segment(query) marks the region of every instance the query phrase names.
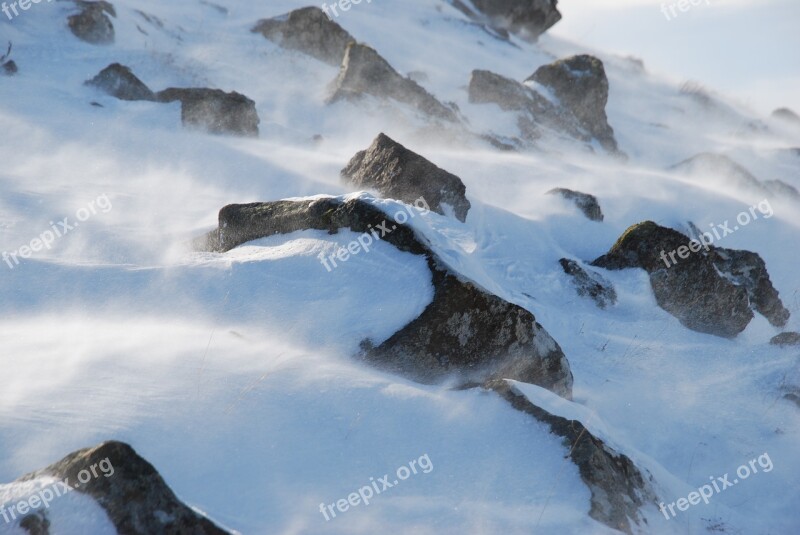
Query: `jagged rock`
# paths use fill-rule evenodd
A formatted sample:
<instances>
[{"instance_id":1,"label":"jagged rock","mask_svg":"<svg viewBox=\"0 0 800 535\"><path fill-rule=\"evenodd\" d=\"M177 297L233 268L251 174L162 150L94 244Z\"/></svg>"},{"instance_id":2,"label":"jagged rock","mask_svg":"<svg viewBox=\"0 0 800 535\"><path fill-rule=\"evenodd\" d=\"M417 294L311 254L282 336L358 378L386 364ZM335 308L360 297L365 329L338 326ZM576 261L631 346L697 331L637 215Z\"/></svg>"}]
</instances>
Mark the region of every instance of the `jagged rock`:
<instances>
[{"instance_id":1,"label":"jagged rock","mask_svg":"<svg viewBox=\"0 0 800 535\"><path fill-rule=\"evenodd\" d=\"M549 412L533 403L506 380L489 381L484 387L495 391L516 409L530 415L549 426L552 433L565 439L568 455L578 468L580 476L591 492L591 507L588 515L611 528L629 534L641 532L647 523L639 511L643 505L656 502L656 496L649 482L653 476L645 476L629 457L616 451L590 432L580 421L567 419Z\"/></svg>"},{"instance_id":2,"label":"jagged rock","mask_svg":"<svg viewBox=\"0 0 800 535\"><path fill-rule=\"evenodd\" d=\"M603 147L611 153L618 150L613 130L608 123L605 108L608 100L609 84L602 61L590 55L577 55L540 67L525 82L536 82L550 89L563 106L569 109L579 121L582 127L598 140Z\"/></svg>"},{"instance_id":3,"label":"jagged rock","mask_svg":"<svg viewBox=\"0 0 800 535\"><path fill-rule=\"evenodd\" d=\"M104 69L97 75L93 78L84 84L95 87L119 99L131 101L144 100L151 101L155 100L155 95L139 78L135 76L129 67L117 63L113 63Z\"/></svg>"},{"instance_id":4,"label":"jagged rock","mask_svg":"<svg viewBox=\"0 0 800 535\"><path fill-rule=\"evenodd\" d=\"M548 191L547 194L556 194L560 195L565 199L574 202L577 207L581 210L588 219L595 221L602 222L604 218L602 211L597 198L593 195L564 188L555 188Z\"/></svg>"},{"instance_id":5,"label":"jagged rock","mask_svg":"<svg viewBox=\"0 0 800 535\"><path fill-rule=\"evenodd\" d=\"M784 347L785 346L795 346L800 345L800 333L796 332L784 332L775 336L770 340L770 344Z\"/></svg>"},{"instance_id":6,"label":"jagged rock","mask_svg":"<svg viewBox=\"0 0 800 535\"><path fill-rule=\"evenodd\" d=\"M347 46L338 77L334 83L334 91L328 102L332 103L344 99L357 99L364 95L370 95L382 99L391 99L412 106L427 116L433 117L452 122L459 121L455 111L440 102L412 79L403 77L382 57L372 48L366 45L352 42Z\"/></svg>"},{"instance_id":7,"label":"jagged rock","mask_svg":"<svg viewBox=\"0 0 800 535\"><path fill-rule=\"evenodd\" d=\"M604 309L615 304L617 300L617 294L612 284L596 272L588 272L584 269L576 262L570 259L562 258L559 262L565 273L571 277L578 294L583 297L589 297L593 299L599 308Z\"/></svg>"},{"instance_id":8,"label":"jagged rock","mask_svg":"<svg viewBox=\"0 0 800 535\"><path fill-rule=\"evenodd\" d=\"M800 116L792 110L788 108L780 108L773 111L771 115L773 118L777 119L791 123L795 125L800 125Z\"/></svg>"},{"instance_id":9,"label":"jagged rock","mask_svg":"<svg viewBox=\"0 0 800 535\"><path fill-rule=\"evenodd\" d=\"M785 323L789 313L783 306L770 280L763 260L755 253L705 246L677 231L659 226L650 220L628 228L607 253L594 261L592 265L614 270L636 267L647 270L658 305L678 319L685 326L696 331L731 338L743 331L754 316L751 307L763 314L772 324L780 326ZM681 252L687 258L680 258ZM669 256L677 250L677 255Z\"/></svg>"},{"instance_id":10,"label":"jagged rock","mask_svg":"<svg viewBox=\"0 0 800 535\"><path fill-rule=\"evenodd\" d=\"M196 535L229 535L208 519L181 503L153 466L135 452L129 445L113 440L92 448L87 448L71 453L61 460L41 470L23 476L19 481L26 481L47 476L66 481L74 490L91 496L105 511L119 533L133 535L174 535L188 533ZM86 470L91 476L90 467L94 467L94 471L98 476L89 478L88 482L75 486L79 479L79 472ZM112 471L107 468L102 472L97 469L98 464L102 470L110 464L114 475L105 476ZM65 527L53 526L62 532Z\"/></svg>"},{"instance_id":11,"label":"jagged rock","mask_svg":"<svg viewBox=\"0 0 800 535\"><path fill-rule=\"evenodd\" d=\"M460 0L451 0L451 4L475 20L488 23L495 28L510 31L529 41L536 41L540 35L555 24L561 19L561 15L557 8L557 0L472 0L473 9Z\"/></svg>"},{"instance_id":12,"label":"jagged rock","mask_svg":"<svg viewBox=\"0 0 800 535\"><path fill-rule=\"evenodd\" d=\"M116 17L116 13L115 9L111 3L104 1L88 1L78 0L74 3L82 10L79 14L73 15L68 18L68 24L73 34L80 39L91 44L112 44L115 39L115 33L113 25L107 14Z\"/></svg>"},{"instance_id":13,"label":"jagged rock","mask_svg":"<svg viewBox=\"0 0 800 535\"><path fill-rule=\"evenodd\" d=\"M512 378L539 385L567 398L571 398L572 376L567 360L558 344L527 310L499 298L453 271L420 239L412 228L397 221L364 199L339 200L335 198L259 203L226 206L219 213L219 229L208 234L199 245L205 250L226 251L252 239L310 229L324 230L334 233L343 228L365 234L384 225L394 229L388 233L374 234L403 251L424 256L432 273L434 298L421 315L377 347L368 339L362 342L361 358L375 366L427 383L438 382L453 377L470 384L480 384L491 378Z\"/></svg>"},{"instance_id":14,"label":"jagged rock","mask_svg":"<svg viewBox=\"0 0 800 535\"><path fill-rule=\"evenodd\" d=\"M733 185L742 188L748 189L761 194L768 193L760 180L744 167L725 155L710 153L700 153L669 168L686 174L697 175L708 174L726 178Z\"/></svg>"},{"instance_id":15,"label":"jagged rock","mask_svg":"<svg viewBox=\"0 0 800 535\"><path fill-rule=\"evenodd\" d=\"M260 20L251 31L255 33L260 33L266 38L285 48L300 51L331 65L338 66L342 63L347 45L355 40L352 36L317 7L305 7L278 17Z\"/></svg>"},{"instance_id":16,"label":"jagged rock","mask_svg":"<svg viewBox=\"0 0 800 535\"><path fill-rule=\"evenodd\" d=\"M769 180L763 181L763 185L768 189L772 196L783 199L783 198L790 199L797 201L800 201L800 191L793 186L779 179Z\"/></svg>"},{"instance_id":17,"label":"jagged rock","mask_svg":"<svg viewBox=\"0 0 800 535\"><path fill-rule=\"evenodd\" d=\"M418 198L423 197L431 209L443 215L443 202L451 206L456 217L463 222L471 206L465 195L466 188L460 178L438 167L426 159L381 133L367 150L358 152L341 172L341 176L344 181L360 189L374 188L384 197L397 199L410 204Z\"/></svg>"},{"instance_id":18,"label":"jagged rock","mask_svg":"<svg viewBox=\"0 0 800 535\"><path fill-rule=\"evenodd\" d=\"M156 99L160 102L167 102L180 101L182 105L182 121L185 127L202 129L213 134L230 134L257 137L259 133L258 126L260 122L256 109L254 101L241 94L234 92L226 93L221 90L204 88L169 88L156 94Z\"/></svg>"}]
</instances>

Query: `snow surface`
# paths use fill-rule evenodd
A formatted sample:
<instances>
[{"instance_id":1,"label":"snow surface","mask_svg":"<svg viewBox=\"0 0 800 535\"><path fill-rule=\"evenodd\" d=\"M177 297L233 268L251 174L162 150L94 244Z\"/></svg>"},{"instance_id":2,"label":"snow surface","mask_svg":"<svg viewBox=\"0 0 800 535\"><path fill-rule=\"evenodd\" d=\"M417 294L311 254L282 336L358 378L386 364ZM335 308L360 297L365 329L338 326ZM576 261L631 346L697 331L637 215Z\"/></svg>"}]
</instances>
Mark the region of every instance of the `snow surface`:
<instances>
[{"instance_id":1,"label":"snow surface","mask_svg":"<svg viewBox=\"0 0 800 535\"><path fill-rule=\"evenodd\" d=\"M800 384L797 351L767 344L778 331L759 315L736 340L726 340L689 331L657 306L644 271L604 272L617 288L620 303L605 312L578 296L556 262L563 257L589 261L604 253L629 225L647 219L678 228L722 223L763 199L721 184L718 176L684 176L667 168L703 150L728 154L763 180L780 178L800 189L800 158L782 149L800 146L800 132L721 98L719 107L705 109L670 80L641 71L629 60L546 35L539 45L497 40L436 0L362 3L337 19L351 34L375 47L399 72L426 72L426 88L442 100L457 103L473 132L507 132L514 120L494 106L469 104L465 88L472 70L481 67L520 80L557 57L585 51L603 58L610 81L609 119L628 162L589 152L566 140L547 140L544 151L504 154L457 133L420 131L424 123L382 106L326 105L327 86L338 70L298 53L288 52L248 31L258 19L283 14L304 2L217 0L229 13L189 0L116 0L116 45L101 48L77 41L65 26L69 2L40 3L10 22L0 16L0 41L13 40L19 75L0 79L0 251L13 251L104 194L112 205L12 270L0 262L0 481L10 482L77 449L111 439L126 441L157 468L182 500L240 533L612 533L588 516L590 495L560 438L490 393L423 386L370 369L351 357L364 337L383 340L420 313L432 298L431 276L422 259L380 243L328 273L316 257L358 236L310 231L258 240L223 254L192 253L189 241L214 227L218 210L226 204L347 193L337 172L381 130L464 180L473 207L465 223L431 213L410 222L448 264L490 291L531 311L565 351L575 376L574 402L566 402L530 385L516 388L553 412L579 419L652 474L661 499L670 502L767 451L775 466L668 521L650 506L646 533L679 533L797 533L800 412L782 397L784 387ZM256 101L262 121L260 139L217 137L181 130L179 105L118 101L81 84L113 61L126 64L155 91L170 86L211 86L243 93ZM786 330L800 330L800 278L797 273L800 212L795 202L770 200L775 216L754 221L719 244L759 252L792 317ZM320 509L425 453L435 467L326 523ZM104 533L111 528L93 504L75 493L50 506L52 533ZM587 221L573 205L544 193L556 186L597 194L607 219L602 223ZM0 487L0 503L10 503L30 490L16 483ZM147 24L136 9L158 16L164 28ZM373 199L389 215L400 205ZM19 533L0 519L0 533Z\"/></svg>"}]
</instances>

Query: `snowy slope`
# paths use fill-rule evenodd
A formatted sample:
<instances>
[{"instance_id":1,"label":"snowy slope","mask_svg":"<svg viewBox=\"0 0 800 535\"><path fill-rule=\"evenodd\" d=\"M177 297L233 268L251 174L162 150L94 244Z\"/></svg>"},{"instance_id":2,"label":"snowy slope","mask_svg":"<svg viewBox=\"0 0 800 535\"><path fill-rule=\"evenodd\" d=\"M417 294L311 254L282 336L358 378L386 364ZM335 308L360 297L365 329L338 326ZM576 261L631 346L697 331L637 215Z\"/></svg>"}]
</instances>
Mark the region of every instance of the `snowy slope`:
<instances>
[{"instance_id":1,"label":"snowy slope","mask_svg":"<svg viewBox=\"0 0 800 535\"><path fill-rule=\"evenodd\" d=\"M228 12L192 0L116 0L116 45L102 48L79 42L65 26L69 2L39 3L11 22L0 17L0 42L11 39L20 74L0 82L0 251L13 251L104 195L110 205L13 269L0 262L0 481L9 482L76 449L111 438L126 441L155 466L182 500L240 533L611 533L610 529L588 517L589 494L561 441L542 424L514 410L493 394L425 386L372 370L351 358L365 336L380 342L418 315L432 299L431 275L423 260L382 243L328 274L316 256L353 240L356 234L309 231L259 240L222 254L191 252L189 241L215 226L217 213L225 204L347 193L338 171L381 130L464 180L473 207L465 223L431 213L410 222L450 266L490 291L531 311L563 348L575 377L574 404L522 384L518 389L558 414L577 418L653 474L660 497L669 503L768 451L775 470L757 475L668 521L651 506L647 533L701 533L711 526L726 533L790 533L798 531L800 413L780 388L800 384L797 351L767 344L778 331L759 315L737 339L726 340L689 331L656 305L646 274L638 270L603 273L616 285L620 303L605 312L578 296L556 262L563 257L589 261L604 253L629 225L648 219L680 229L690 220L704 230L764 200L709 176L685 176L668 167L703 151L727 154L763 180L780 179L800 189L800 157L782 149L800 146L800 132L727 102L709 110L665 80L639 69L631 61L545 35L538 45L497 40L437 0L360 3L336 21L376 49L400 72L423 71L432 94L458 105L473 132L503 131L514 120L494 106L469 104L465 87L472 69L484 68L518 80L558 57L586 51L603 59L610 82L609 118L627 162L550 140L545 151L506 154L458 133L433 134L421 121L375 105L325 104L328 85L338 70L301 54L284 50L249 30L256 21L303 6L304 2L217 0ZM206 86L238 91L255 100L262 121L260 139L214 137L181 129L179 104L123 102L81 85L112 61L127 65L152 88ZM800 280L797 270L800 213L797 202L770 200L775 215L750 222L719 245L758 251L792 316L786 330L800 330ZM427 453L434 468L327 522L319 509ZM104 533L109 527L91 504L72 497L51 509L52 518L73 526L57 533ZM566 202L543 194L555 186L597 194L607 218L592 223ZM77 507L96 517L92 529L68 521ZM0 486L0 504L24 492L15 486ZM136 10L157 16L163 27L149 23ZM398 203L374 200L390 215ZM0 519L0 533L17 533Z\"/></svg>"}]
</instances>

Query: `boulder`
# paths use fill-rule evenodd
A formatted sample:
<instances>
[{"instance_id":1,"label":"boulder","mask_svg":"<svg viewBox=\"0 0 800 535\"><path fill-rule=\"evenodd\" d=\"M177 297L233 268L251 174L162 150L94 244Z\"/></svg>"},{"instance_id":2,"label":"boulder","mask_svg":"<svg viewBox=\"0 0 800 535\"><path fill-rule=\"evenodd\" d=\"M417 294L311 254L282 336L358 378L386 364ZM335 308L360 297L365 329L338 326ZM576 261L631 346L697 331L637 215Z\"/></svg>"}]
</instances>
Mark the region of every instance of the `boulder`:
<instances>
[{"instance_id":1,"label":"boulder","mask_svg":"<svg viewBox=\"0 0 800 535\"><path fill-rule=\"evenodd\" d=\"M590 220L600 222L604 220L603 214L597 198L593 195L564 188L555 188L548 191L547 194L559 195L565 199L574 203L584 214Z\"/></svg>"},{"instance_id":2,"label":"boulder","mask_svg":"<svg viewBox=\"0 0 800 535\"><path fill-rule=\"evenodd\" d=\"M566 398L572 397L572 375L566 357L557 343L527 310L504 300L450 269L447 265L412 228L397 221L364 199L323 198L310 200L228 205L219 212L219 228L208 235L198 244L203 250L226 251L246 242L263 237L309 229L325 230L333 234L345 228L358 233L372 232L376 238L387 241L402 251L424 256L432 273L434 298L421 315L378 346L369 340L362 340L360 358L374 366L426 383L434 383L453 378L465 384L479 384L494 378L511 378L538 385ZM374 231L384 225L394 229L388 233Z\"/></svg>"},{"instance_id":3,"label":"boulder","mask_svg":"<svg viewBox=\"0 0 800 535\"><path fill-rule=\"evenodd\" d=\"M530 41L536 41L540 35L555 24L561 19L561 15L557 8L557 0L472 0L471 7L460 0L451 0L451 4L478 22L486 22L496 29L508 31Z\"/></svg>"},{"instance_id":4,"label":"boulder","mask_svg":"<svg viewBox=\"0 0 800 535\"><path fill-rule=\"evenodd\" d=\"M396 199L410 204L422 196L432 210L444 215L443 204L451 206L456 217L463 222L471 206L465 195L466 188L460 178L438 167L426 159L381 133L367 150L358 152L341 172L341 176L344 181L358 189L375 189L384 197Z\"/></svg>"},{"instance_id":5,"label":"boulder","mask_svg":"<svg viewBox=\"0 0 800 535\"><path fill-rule=\"evenodd\" d=\"M617 152L617 145L613 130L609 124L605 110L608 99L609 85L602 61L591 55L577 55L540 67L525 81L538 83L550 90L563 106L570 110L582 127L590 133L608 152Z\"/></svg>"},{"instance_id":6,"label":"boulder","mask_svg":"<svg viewBox=\"0 0 800 535\"><path fill-rule=\"evenodd\" d=\"M80 13L68 17L68 25L73 34L80 39L91 44L103 45L112 44L115 39L115 31L109 15L116 17L115 7L107 1L92 1L76 0L76 5L80 9Z\"/></svg>"},{"instance_id":7,"label":"boulder","mask_svg":"<svg viewBox=\"0 0 800 535\"><path fill-rule=\"evenodd\" d=\"M647 271L658 305L674 316L686 327L696 331L729 338L733 338L746 328L753 317L753 309L757 310L775 325L784 325L789 314L780 301L777 291L773 288L763 260L755 253L703 246L678 231L660 226L650 220L629 227L607 253L594 261L592 265L614 270L637 267ZM670 259L670 253L680 249L687 258L673 255L674 263ZM689 249L690 240L697 245Z\"/></svg>"},{"instance_id":8,"label":"boulder","mask_svg":"<svg viewBox=\"0 0 800 535\"><path fill-rule=\"evenodd\" d=\"M204 88L170 88L156 93L156 100L160 102L167 102L180 101L182 110L182 121L185 127L201 129L213 134L228 134L257 137L259 133L258 126L260 122L256 109L254 101L241 94L234 92L227 93L221 90Z\"/></svg>"},{"instance_id":9,"label":"boulder","mask_svg":"<svg viewBox=\"0 0 800 535\"><path fill-rule=\"evenodd\" d=\"M50 466L22 477L18 481L22 482L42 477L52 477L65 482L75 491L89 495L103 508L119 533L134 535L174 535L185 533L200 535L228 535L228 533L200 514L180 501L153 466L140 456L128 445L122 442L110 441L97 446L76 451ZM77 485L81 471L92 476L91 467L97 475ZM45 519L27 521L40 527L50 522ZM69 526L53 526L60 532L69 532Z\"/></svg>"},{"instance_id":10,"label":"boulder","mask_svg":"<svg viewBox=\"0 0 800 535\"><path fill-rule=\"evenodd\" d=\"M563 258L558 261L565 273L570 276L579 296L592 298L600 309L605 309L616 304L617 299L617 294L612 284L596 272L589 272L582 267L579 263L573 260Z\"/></svg>"},{"instance_id":11,"label":"boulder","mask_svg":"<svg viewBox=\"0 0 800 535\"><path fill-rule=\"evenodd\" d=\"M796 332L784 332L775 336L770 340L770 344L779 346L783 347L790 346L800 346L800 333Z\"/></svg>"},{"instance_id":12,"label":"boulder","mask_svg":"<svg viewBox=\"0 0 800 535\"><path fill-rule=\"evenodd\" d=\"M86 85L95 87L108 94L121 100L134 101L141 100L152 101L156 100L155 94L137 77L133 73L129 67L117 63L113 63L104 69L92 79L85 82Z\"/></svg>"},{"instance_id":13,"label":"boulder","mask_svg":"<svg viewBox=\"0 0 800 535\"><path fill-rule=\"evenodd\" d=\"M367 94L384 100L389 99L411 106L426 116L440 119L451 122L457 122L458 118L455 111L443 104L413 80L402 76L376 51L367 45L351 42L347 46L338 77L334 83L334 90L329 100L330 104L341 100L355 100Z\"/></svg>"},{"instance_id":14,"label":"boulder","mask_svg":"<svg viewBox=\"0 0 800 535\"><path fill-rule=\"evenodd\" d=\"M277 17L260 20L252 29L252 33L260 33L266 38L285 48L299 51L331 65L336 66L341 65L347 45L355 40L350 34L329 17L318 7L305 7Z\"/></svg>"}]
</instances>

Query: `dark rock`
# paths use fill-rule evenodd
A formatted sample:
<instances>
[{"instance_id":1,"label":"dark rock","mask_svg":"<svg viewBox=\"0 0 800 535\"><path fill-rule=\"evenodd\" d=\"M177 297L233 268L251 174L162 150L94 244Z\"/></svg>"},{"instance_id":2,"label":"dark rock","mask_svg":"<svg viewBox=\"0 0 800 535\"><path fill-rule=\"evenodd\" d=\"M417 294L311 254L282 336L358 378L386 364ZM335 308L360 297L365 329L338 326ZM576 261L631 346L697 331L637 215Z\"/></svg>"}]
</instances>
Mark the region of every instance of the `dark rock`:
<instances>
[{"instance_id":1,"label":"dark rock","mask_svg":"<svg viewBox=\"0 0 800 535\"><path fill-rule=\"evenodd\" d=\"M647 522L640 514L639 509L646 504L656 503L656 496L650 483L652 476L645 476L629 457L616 451L591 433L580 421L567 419L553 414L533 403L505 380L487 382L485 387L495 391L516 409L530 415L549 426L552 433L563 438L570 458L579 470L580 476L591 492L591 507L588 515L613 529L630 534L634 533L634 525L638 528L635 532L640 533Z\"/></svg>"},{"instance_id":2,"label":"dark rock","mask_svg":"<svg viewBox=\"0 0 800 535\"><path fill-rule=\"evenodd\" d=\"M228 535L226 531L219 528L208 519L181 503L152 465L142 458L128 445L120 442L110 441L95 447L74 452L52 465L23 477L18 481L25 481L49 475L59 480L65 480L74 490L91 496L105 511L119 533L133 535L176 535L181 534L208 535ZM98 477L90 477L89 481L77 487L78 475L83 470L91 474L89 468L93 466ZM111 471L109 464L113 469L113 475L106 477Z\"/></svg>"},{"instance_id":3,"label":"dark rock","mask_svg":"<svg viewBox=\"0 0 800 535\"><path fill-rule=\"evenodd\" d=\"M398 222L367 201L355 199L345 202L332 198L304 201L284 201L225 206L219 213L219 228L202 239L199 245L206 250L226 251L250 240L308 229L325 230L333 234L343 227L363 234L384 224L395 229L377 236L403 251L424 256L432 273L435 297L421 315L378 346L364 339L360 356L371 364L425 383L439 382L453 376L465 383L480 384L491 378L510 378L539 385L567 398L571 397L572 375L562 350L529 311L503 300L454 272L419 238L411 227Z\"/></svg>"},{"instance_id":4,"label":"dark rock","mask_svg":"<svg viewBox=\"0 0 800 535\"><path fill-rule=\"evenodd\" d=\"M73 34L80 39L88 43L101 45L112 44L115 39L115 34L113 25L107 14L116 17L116 13L113 5L105 1L98 1L92 2L79 0L75 3L81 10L80 14L73 15L68 18L68 24Z\"/></svg>"},{"instance_id":5,"label":"dark rock","mask_svg":"<svg viewBox=\"0 0 800 535\"><path fill-rule=\"evenodd\" d=\"M367 150L358 152L341 172L342 179L358 189L375 189L384 197L397 199L410 204L422 196L432 211L443 214L443 203L452 206L456 217L463 222L471 206L465 195L466 188L460 178L438 167L423 157L413 152L381 133Z\"/></svg>"},{"instance_id":6,"label":"dark rock","mask_svg":"<svg viewBox=\"0 0 800 535\"><path fill-rule=\"evenodd\" d=\"M795 346L800 345L800 333L796 332L784 332L777 335L770 340L770 344L784 347L785 346Z\"/></svg>"},{"instance_id":7,"label":"dark rock","mask_svg":"<svg viewBox=\"0 0 800 535\"><path fill-rule=\"evenodd\" d=\"M774 197L782 199L790 199L796 201L800 201L800 191L793 186L779 179L769 180L763 181L763 184Z\"/></svg>"},{"instance_id":8,"label":"dark rock","mask_svg":"<svg viewBox=\"0 0 800 535\"><path fill-rule=\"evenodd\" d=\"M135 76L129 67L122 65L118 63L114 63L103 69L100 73L84 84L95 87L121 100L133 101L142 100L151 101L155 100L155 95L139 78Z\"/></svg>"},{"instance_id":9,"label":"dark rock","mask_svg":"<svg viewBox=\"0 0 800 535\"><path fill-rule=\"evenodd\" d=\"M760 312L774 325L784 325L788 315L770 281L764 262L756 253L717 248L709 245L707 249L696 242L695 251L688 250L690 239L679 232L648 221L630 226L607 253L594 261L592 265L609 269L641 268L647 270L658 305L678 319L685 326L696 331L731 338L744 330L754 316L751 308ZM676 263L672 263L669 254L684 247L685 260L673 254Z\"/></svg>"},{"instance_id":10,"label":"dark rock","mask_svg":"<svg viewBox=\"0 0 800 535\"><path fill-rule=\"evenodd\" d=\"M583 297L589 297L593 299L599 308L604 309L615 304L617 300L617 294L612 284L596 272L588 272L576 262L570 259L562 258L559 262L565 273L571 277L574 284L579 295Z\"/></svg>"},{"instance_id":11,"label":"dark rock","mask_svg":"<svg viewBox=\"0 0 800 535\"><path fill-rule=\"evenodd\" d=\"M604 218L600 205L596 197L592 195L564 188L555 188L547 192L547 194L556 194L560 195L566 200L574 202L577 207L581 210L588 219L595 221L602 222Z\"/></svg>"},{"instance_id":12,"label":"dark rock","mask_svg":"<svg viewBox=\"0 0 800 535\"><path fill-rule=\"evenodd\" d=\"M452 122L459 121L454 111L440 102L432 95L411 79L402 76L382 57L372 48L366 45L350 42L346 49L339 75L334 83L334 91L328 102L357 99L364 95L370 95L382 99L391 99L411 106L428 116Z\"/></svg>"},{"instance_id":13,"label":"dark rock","mask_svg":"<svg viewBox=\"0 0 800 535\"><path fill-rule=\"evenodd\" d=\"M160 102L167 102L180 101L182 105L182 121L184 126L201 129L213 134L230 134L257 137L259 133L258 126L260 122L255 106L255 102L243 95L236 92L226 93L218 89L198 88L169 88L156 94L156 100Z\"/></svg>"},{"instance_id":14,"label":"dark rock","mask_svg":"<svg viewBox=\"0 0 800 535\"><path fill-rule=\"evenodd\" d=\"M609 85L602 61L590 55L577 55L540 67L525 82L536 82L550 89L562 104L571 111L585 129L609 152L617 152L617 145L613 130L608 122L605 110L608 99Z\"/></svg>"},{"instance_id":15,"label":"dark rock","mask_svg":"<svg viewBox=\"0 0 800 535\"><path fill-rule=\"evenodd\" d=\"M763 184L748 170L727 156L713 153L700 153L669 168L690 175L699 175L708 174L723 177L729 181L731 185L763 194L769 193Z\"/></svg>"},{"instance_id":16,"label":"dark rock","mask_svg":"<svg viewBox=\"0 0 800 535\"><path fill-rule=\"evenodd\" d=\"M1 65L4 74L10 76L14 75L18 72L18 68L16 64L13 60L9 60Z\"/></svg>"},{"instance_id":17,"label":"dark rock","mask_svg":"<svg viewBox=\"0 0 800 535\"><path fill-rule=\"evenodd\" d=\"M771 115L773 118L777 119L791 123L795 125L800 125L800 116L792 110L788 108L780 108L773 111Z\"/></svg>"},{"instance_id":18,"label":"dark rock","mask_svg":"<svg viewBox=\"0 0 800 535\"><path fill-rule=\"evenodd\" d=\"M451 4L475 20L481 22L488 22L493 28L510 31L529 41L536 41L539 36L561 19L561 15L556 6L558 0L472 0L473 9L460 0L451 0Z\"/></svg>"},{"instance_id":19,"label":"dark rock","mask_svg":"<svg viewBox=\"0 0 800 535\"><path fill-rule=\"evenodd\" d=\"M22 518L19 524L21 528L25 529L29 535L49 535L50 522L45 511L38 511Z\"/></svg>"},{"instance_id":20,"label":"dark rock","mask_svg":"<svg viewBox=\"0 0 800 535\"><path fill-rule=\"evenodd\" d=\"M318 7L305 7L275 18L261 20L250 30L254 33L260 33L266 38L285 48L299 51L316 58L333 66L338 66L342 63L347 45L355 40L350 34L330 18Z\"/></svg>"}]
</instances>

